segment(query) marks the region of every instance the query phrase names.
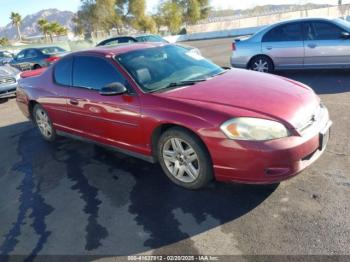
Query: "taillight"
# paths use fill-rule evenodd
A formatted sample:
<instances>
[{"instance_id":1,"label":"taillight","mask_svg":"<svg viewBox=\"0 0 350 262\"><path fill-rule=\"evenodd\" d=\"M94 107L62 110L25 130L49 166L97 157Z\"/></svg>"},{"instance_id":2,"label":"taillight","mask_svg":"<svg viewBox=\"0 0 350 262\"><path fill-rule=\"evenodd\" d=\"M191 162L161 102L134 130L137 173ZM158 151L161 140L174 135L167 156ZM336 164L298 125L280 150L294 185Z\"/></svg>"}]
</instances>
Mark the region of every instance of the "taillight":
<instances>
[{"instance_id":1,"label":"taillight","mask_svg":"<svg viewBox=\"0 0 350 262\"><path fill-rule=\"evenodd\" d=\"M232 44L232 51L235 51L236 49L236 45L234 41Z\"/></svg>"},{"instance_id":2,"label":"taillight","mask_svg":"<svg viewBox=\"0 0 350 262\"><path fill-rule=\"evenodd\" d=\"M55 62L55 61L59 60L59 57L55 56L53 56L48 58L47 57L46 62L51 63Z\"/></svg>"}]
</instances>

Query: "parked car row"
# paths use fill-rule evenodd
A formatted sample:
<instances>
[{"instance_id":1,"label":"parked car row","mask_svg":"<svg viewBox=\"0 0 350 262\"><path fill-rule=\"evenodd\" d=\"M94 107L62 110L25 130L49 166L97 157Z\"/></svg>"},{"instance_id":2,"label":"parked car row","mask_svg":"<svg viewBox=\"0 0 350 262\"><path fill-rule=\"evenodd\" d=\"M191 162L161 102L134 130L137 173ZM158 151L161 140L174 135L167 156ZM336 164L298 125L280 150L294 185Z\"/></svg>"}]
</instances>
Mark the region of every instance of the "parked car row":
<instances>
[{"instance_id":1,"label":"parked car row","mask_svg":"<svg viewBox=\"0 0 350 262\"><path fill-rule=\"evenodd\" d=\"M285 21L277 23L264 28L249 38L242 40L237 39L232 44L231 66L239 68L244 68L262 72L271 72L275 70L300 69L339 68L350 68L350 23L341 19L307 18Z\"/></svg>"},{"instance_id":2,"label":"parked car row","mask_svg":"<svg viewBox=\"0 0 350 262\"><path fill-rule=\"evenodd\" d=\"M0 65L7 65L4 70L9 71L11 66L19 70L11 69L15 72L20 71L36 70L40 68L45 68L47 67L69 53L61 47L55 46L46 46L48 47L31 48L27 48L20 51L16 55L6 50L0 51ZM123 44L128 44L138 42L156 42L169 43L164 39L157 35L140 35L135 37L129 36L123 36L110 38L103 41L96 46ZM1 80L0 84L1 86L0 97L13 95L17 82L14 82L9 80ZM200 55L200 51L196 48L184 45L180 45L194 53ZM31 72L27 74L23 74L23 77L31 76Z\"/></svg>"}]
</instances>

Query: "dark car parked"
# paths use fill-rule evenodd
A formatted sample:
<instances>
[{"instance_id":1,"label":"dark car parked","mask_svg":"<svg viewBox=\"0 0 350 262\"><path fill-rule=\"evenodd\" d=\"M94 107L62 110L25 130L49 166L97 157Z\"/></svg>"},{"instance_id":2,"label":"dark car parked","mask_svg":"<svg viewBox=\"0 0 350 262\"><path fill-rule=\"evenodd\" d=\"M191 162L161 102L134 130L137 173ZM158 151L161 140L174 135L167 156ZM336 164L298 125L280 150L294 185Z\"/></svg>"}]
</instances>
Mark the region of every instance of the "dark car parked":
<instances>
[{"instance_id":1,"label":"dark car parked","mask_svg":"<svg viewBox=\"0 0 350 262\"><path fill-rule=\"evenodd\" d=\"M31 48L24 49L17 54L10 63L13 66L21 70L22 71L41 68L42 67L46 67L59 59L63 55L67 54L67 51L62 48L55 46L49 46L51 47Z\"/></svg>"},{"instance_id":2,"label":"dark car parked","mask_svg":"<svg viewBox=\"0 0 350 262\"><path fill-rule=\"evenodd\" d=\"M119 44L129 43L144 42L159 42L168 43L168 41L158 35L140 35L136 36L120 36L114 37L104 40L97 45L98 46L112 45Z\"/></svg>"},{"instance_id":3,"label":"dark car parked","mask_svg":"<svg viewBox=\"0 0 350 262\"><path fill-rule=\"evenodd\" d=\"M97 46L103 46L112 45L125 44L129 43L129 44L133 43L140 42L169 43L167 40L158 35L148 34L143 34L145 35L129 36L119 36L106 39L99 43ZM194 47L181 44L177 43L176 45L180 46L190 51L199 55L201 55L201 53L199 49Z\"/></svg>"}]
</instances>

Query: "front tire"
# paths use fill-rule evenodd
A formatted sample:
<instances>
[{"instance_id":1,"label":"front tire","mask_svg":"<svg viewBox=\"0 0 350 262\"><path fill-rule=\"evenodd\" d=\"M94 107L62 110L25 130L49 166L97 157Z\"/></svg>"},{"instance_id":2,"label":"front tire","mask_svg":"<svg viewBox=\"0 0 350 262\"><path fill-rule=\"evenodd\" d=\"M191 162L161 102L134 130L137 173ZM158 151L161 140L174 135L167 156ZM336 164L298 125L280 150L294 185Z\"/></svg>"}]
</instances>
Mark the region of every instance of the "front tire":
<instances>
[{"instance_id":1,"label":"front tire","mask_svg":"<svg viewBox=\"0 0 350 262\"><path fill-rule=\"evenodd\" d=\"M184 129L175 127L168 130L161 135L158 145L158 157L162 168L165 173L172 182L184 188L193 190L202 188L208 184L213 178L213 173L212 162L208 152L201 140L190 132Z\"/></svg>"},{"instance_id":2,"label":"front tire","mask_svg":"<svg viewBox=\"0 0 350 262\"><path fill-rule=\"evenodd\" d=\"M56 132L48 115L44 108L40 105L36 104L33 110L33 118L36 125L40 132L40 133L44 139L51 142L55 140L56 138Z\"/></svg>"},{"instance_id":3,"label":"front tire","mask_svg":"<svg viewBox=\"0 0 350 262\"><path fill-rule=\"evenodd\" d=\"M274 70L274 65L272 61L269 57L265 56L258 56L254 58L253 58L251 62L250 61L249 69L254 71L268 73L272 73Z\"/></svg>"}]
</instances>

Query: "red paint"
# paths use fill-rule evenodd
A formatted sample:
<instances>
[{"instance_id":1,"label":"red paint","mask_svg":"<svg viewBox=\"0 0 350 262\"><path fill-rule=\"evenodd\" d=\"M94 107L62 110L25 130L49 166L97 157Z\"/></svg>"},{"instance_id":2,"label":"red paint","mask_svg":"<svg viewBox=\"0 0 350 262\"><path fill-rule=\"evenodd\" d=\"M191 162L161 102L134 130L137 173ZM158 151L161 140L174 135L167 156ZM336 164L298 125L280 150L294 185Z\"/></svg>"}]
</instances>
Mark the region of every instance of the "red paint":
<instances>
[{"instance_id":1,"label":"red paint","mask_svg":"<svg viewBox=\"0 0 350 262\"><path fill-rule=\"evenodd\" d=\"M291 80L271 75L242 70L233 70L207 81L161 93L145 94L130 77L112 58L108 58L121 72L135 90L136 95L102 96L95 91L59 86L53 83L52 75L53 67L49 67L46 71L32 74L36 76L21 80L17 98L19 107L25 115L29 116L28 101L36 101L46 109L57 130L65 131L109 145L114 146L147 156L153 156L151 142L152 134L163 124L179 125L190 130L199 136L209 151L214 166L215 178L221 181L234 181L248 183L269 183L281 181L297 174L318 158L317 154L309 161L302 159L316 151L319 146L319 136L318 132L302 136L294 129L299 116L309 112L319 104L319 99L310 89ZM293 135L289 137L270 141L237 141L228 139L219 128L222 123L231 118L240 116L270 119L283 123ZM111 48L97 48L83 52L105 57L138 49L152 47L157 44L141 43Z\"/></svg>"},{"instance_id":2,"label":"red paint","mask_svg":"<svg viewBox=\"0 0 350 262\"><path fill-rule=\"evenodd\" d=\"M60 59L60 57L54 56L50 57L45 60L49 63L52 63Z\"/></svg>"},{"instance_id":3,"label":"red paint","mask_svg":"<svg viewBox=\"0 0 350 262\"><path fill-rule=\"evenodd\" d=\"M26 78L30 77L37 76L43 73L47 68L40 68L38 69L27 71L22 72L20 76L22 77L20 78Z\"/></svg>"}]
</instances>

